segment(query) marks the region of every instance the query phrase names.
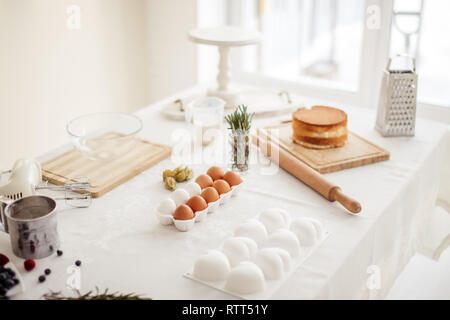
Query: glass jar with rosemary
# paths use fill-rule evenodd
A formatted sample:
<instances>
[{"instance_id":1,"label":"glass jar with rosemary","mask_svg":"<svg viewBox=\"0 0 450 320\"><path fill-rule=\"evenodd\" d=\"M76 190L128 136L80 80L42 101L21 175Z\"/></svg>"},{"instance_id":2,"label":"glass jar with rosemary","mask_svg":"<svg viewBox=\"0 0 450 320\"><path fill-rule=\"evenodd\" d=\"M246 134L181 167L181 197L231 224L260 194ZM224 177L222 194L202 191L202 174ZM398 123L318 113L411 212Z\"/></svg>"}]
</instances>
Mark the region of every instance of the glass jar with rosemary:
<instances>
[{"instance_id":1,"label":"glass jar with rosemary","mask_svg":"<svg viewBox=\"0 0 450 320\"><path fill-rule=\"evenodd\" d=\"M250 134L251 124L254 114L255 113L249 114L245 105L239 105L235 111L225 117L226 122L228 123L229 135L229 140L231 147L231 155L232 169L242 172L248 170L249 157L250 151Z\"/></svg>"}]
</instances>

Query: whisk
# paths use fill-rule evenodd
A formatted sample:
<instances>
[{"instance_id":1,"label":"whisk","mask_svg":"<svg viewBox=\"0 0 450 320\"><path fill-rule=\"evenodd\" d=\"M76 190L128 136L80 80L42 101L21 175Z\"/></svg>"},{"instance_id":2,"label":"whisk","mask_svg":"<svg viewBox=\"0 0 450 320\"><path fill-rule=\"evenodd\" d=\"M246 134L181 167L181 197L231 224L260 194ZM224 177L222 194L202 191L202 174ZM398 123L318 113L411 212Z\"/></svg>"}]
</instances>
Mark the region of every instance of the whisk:
<instances>
[{"instance_id":1,"label":"whisk","mask_svg":"<svg viewBox=\"0 0 450 320\"><path fill-rule=\"evenodd\" d=\"M4 184L0 186L0 195L11 200L15 200L35 194L37 190L65 191L65 197L55 198L55 200L66 200L66 203L75 207L88 207L91 202L91 195L89 191L91 185L87 182L76 182L70 183L60 186L52 186L42 185L42 171L40 163L33 159L18 159L10 171L9 180ZM83 194L77 195L69 195L69 192L80 192Z\"/></svg>"}]
</instances>

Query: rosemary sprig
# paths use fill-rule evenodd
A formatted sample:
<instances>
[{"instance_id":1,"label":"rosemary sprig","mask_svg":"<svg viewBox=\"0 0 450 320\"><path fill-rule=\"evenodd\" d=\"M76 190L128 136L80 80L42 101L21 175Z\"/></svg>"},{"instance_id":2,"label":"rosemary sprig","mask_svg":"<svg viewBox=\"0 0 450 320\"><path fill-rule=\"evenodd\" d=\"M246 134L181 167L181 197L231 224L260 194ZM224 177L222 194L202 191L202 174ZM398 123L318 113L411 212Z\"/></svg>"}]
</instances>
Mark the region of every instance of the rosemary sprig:
<instances>
[{"instance_id":1,"label":"rosemary sprig","mask_svg":"<svg viewBox=\"0 0 450 320\"><path fill-rule=\"evenodd\" d=\"M247 110L247 106L243 105L238 105L238 106L235 111L225 117L225 119L230 127L228 129L232 130L233 132L241 130L241 131L248 132L250 131L251 125L252 120L255 114L254 113L250 114L249 114Z\"/></svg>"},{"instance_id":2,"label":"rosemary sprig","mask_svg":"<svg viewBox=\"0 0 450 320\"><path fill-rule=\"evenodd\" d=\"M153 300L150 298L145 298L140 295L134 293L130 293L126 294L116 292L112 293L108 293L108 288L101 294L98 287L96 287L96 294L92 290L84 294L81 294L80 291L76 290L78 296L64 296L61 292L57 292L51 291L43 295L44 300Z\"/></svg>"}]
</instances>

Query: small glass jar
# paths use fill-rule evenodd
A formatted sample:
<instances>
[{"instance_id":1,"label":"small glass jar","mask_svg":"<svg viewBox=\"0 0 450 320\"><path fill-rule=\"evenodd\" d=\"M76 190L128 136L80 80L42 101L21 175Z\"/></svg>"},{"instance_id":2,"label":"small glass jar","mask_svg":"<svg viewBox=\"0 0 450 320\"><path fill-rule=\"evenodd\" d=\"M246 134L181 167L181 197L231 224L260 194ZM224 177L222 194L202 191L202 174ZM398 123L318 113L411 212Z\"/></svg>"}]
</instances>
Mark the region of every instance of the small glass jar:
<instances>
[{"instance_id":1,"label":"small glass jar","mask_svg":"<svg viewBox=\"0 0 450 320\"><path fill-rule=\"evenodd\" d=\"M214 131L220 131L223 122L223 118L225 101L216 97L204 97L193 101L188 106L186 113L186 122L192 122L194 126L194 142L204 146L211 144L216 136Z\"/></svg>"},{"instance_id":2,"label":"small glass jar","mask_svg":"<svg viewBox=\"0 0 450 320\"><path fill-rule=\"evenodd\" d=\"M238 171L243 172L248 170L249 159L250 149L250 132L242 130L238 130L234 131L231 131L229 135L229 140L231 148L231 161L232 169Z\"/></svg>"}]
</instances>

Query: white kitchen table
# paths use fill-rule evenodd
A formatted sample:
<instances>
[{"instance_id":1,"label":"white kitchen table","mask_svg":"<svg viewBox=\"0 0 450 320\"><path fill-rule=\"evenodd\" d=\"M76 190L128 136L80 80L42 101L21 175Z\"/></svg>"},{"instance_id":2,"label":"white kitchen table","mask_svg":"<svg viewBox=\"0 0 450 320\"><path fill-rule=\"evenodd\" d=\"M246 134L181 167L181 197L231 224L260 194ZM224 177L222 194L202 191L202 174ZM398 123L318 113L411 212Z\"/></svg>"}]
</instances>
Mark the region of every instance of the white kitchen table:
<instances>
[{"instance_id":1,"label":"white kitchen table","mask_svg":"<svg viewBox=\"0 0 450 320\"><path fill-rule=\"evenodd\" d=\"M439 175L449 130L448 126L435 122L418 119L415 137L382 138L374 129L375 115L373 110L341 106L349 115L349 128L361 136L390 151L392 157L387 161L327 174L326 177L341 186L343 190L362 204L363 210L360 216L351 216L338 203L331 203L280 168L273 176L262 175L261 170L266 164L252 164L246 176L243 191L188 232L179 232L172 226L159 225L154 213L154 208L158 201L171 193L162 186L162 170L179 165L167 159L92 202L91 207L84 209L72 209L59 202L59 232L64 253L62 257L53 256L37 261L37 268L31 272L23 270L23 260L12 255L8 236L0 232L0 251L10 257L22 274L26 285L26 291L14 297L20 299L37 299L50 290L71 294L68 283L75 284L79 274L81 293L97 288L114 291L139 293L154 299L228 299L233 297L181 276L192 266L194 260L208 249L217 248L223 240L231 235L234 227L245 220L253 217L264 208L274 205L289 210L293 216L311 216L321 220L331 234L326 240L295 272L271 298L278 299L384 298L396 278L423 241L423 230L431 219L439 185ZM165 119L159 112L162 106L178 97L189 95L192 89L141 110L137 114L143 119L144 127L139 136L152 141L174 145L182 136L172 136L175 129L191 130L188 124ZM38 283L37 277L48 267L53 271L44 283ZM210 163L193 164L196 175L206 171ZM67 146L45 154L41 161L62 151ZM78 273L73 265L76 259L83 261Z\"/></svg>"}]
</instances>

